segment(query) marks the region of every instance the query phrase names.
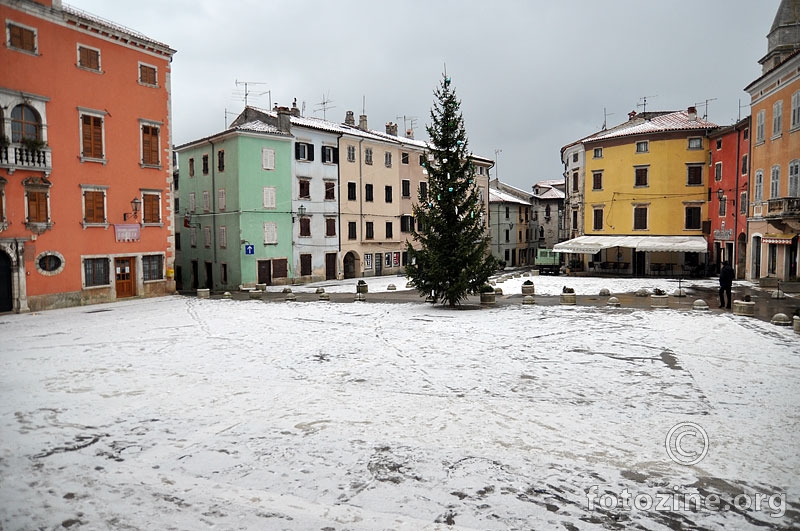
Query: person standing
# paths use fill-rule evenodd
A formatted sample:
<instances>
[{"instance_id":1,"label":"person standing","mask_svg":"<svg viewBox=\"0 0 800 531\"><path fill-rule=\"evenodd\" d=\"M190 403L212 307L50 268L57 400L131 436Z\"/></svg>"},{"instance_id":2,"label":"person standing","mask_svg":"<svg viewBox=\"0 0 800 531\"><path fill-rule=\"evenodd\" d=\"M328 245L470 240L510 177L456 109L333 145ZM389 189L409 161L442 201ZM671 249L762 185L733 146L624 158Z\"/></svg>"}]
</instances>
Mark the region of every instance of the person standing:
<instances>
[{"instance_id":1,"label":"person standing","mask_svg":"<svg viewBox=\"0 0 800 531\"><path fill-rule=\"evenodd\" d=\"M728 261L724 261L723 266L720 271L719 280L719 286L720 308L726 307L724 308L731 309L731 301L732 283L734 276L734 271L733 269ZM725 298L727 295L727 305Z\"/></svg>"}]
</instances>

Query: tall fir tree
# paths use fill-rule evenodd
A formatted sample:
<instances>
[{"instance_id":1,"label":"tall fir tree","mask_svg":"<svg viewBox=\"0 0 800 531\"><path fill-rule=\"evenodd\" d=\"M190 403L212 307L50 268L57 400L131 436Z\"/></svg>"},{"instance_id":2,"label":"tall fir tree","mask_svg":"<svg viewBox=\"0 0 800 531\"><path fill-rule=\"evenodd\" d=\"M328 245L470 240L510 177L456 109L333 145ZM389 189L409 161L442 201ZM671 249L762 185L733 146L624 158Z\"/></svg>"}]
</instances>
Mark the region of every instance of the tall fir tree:
<instances>
[{"instance_id":1,"label":"tall fir tree","mask_svg":"<svg viewBox=\"0 0 800 531\"><path fill-rule=\"evenodd\" d=\"M451 79L445 74L435 93L436 100L431 111L431 124L426 127L430 140L427 162L428 184L426 191L421 190L413 212L417 222L412 234L421 247L415 250L409 243L407 247L410 260L406 272L420 294L452 307L457 305L479 289L496 269L496 262L489 252L489 239L486 232L482 201L474 178L475 170L467 148L468 144L459 102L451 85Z\"/></svg>"}]
</instances>

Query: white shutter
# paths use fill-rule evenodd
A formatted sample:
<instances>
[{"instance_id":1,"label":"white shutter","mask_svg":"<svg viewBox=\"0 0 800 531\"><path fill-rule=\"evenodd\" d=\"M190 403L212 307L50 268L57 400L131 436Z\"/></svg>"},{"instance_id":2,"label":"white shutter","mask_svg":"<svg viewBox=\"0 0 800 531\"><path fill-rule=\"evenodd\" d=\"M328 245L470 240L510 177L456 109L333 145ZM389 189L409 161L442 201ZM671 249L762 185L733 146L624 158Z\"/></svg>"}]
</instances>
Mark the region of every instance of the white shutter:
<instances>
[{"instance_id":1,"label":"white shutter","mask_svg":"<svg viewBox=\"0 0 800 531\"><path fill-rule=\"evenodd\" d=\"M276 187L263 187L263 208L276 209Z\"/></svg>"},{"instance_id":2,"label":"white shutter","mask_svg":"<svg viewBox=\"0 0 800 531\"><path fill-rule=\"evenodd\" d=\"M227 246L227 231L226 226L220 226L218 230L219 234L218 237L219 243L219 247L222 248L226 248Z\"/></svg>"},{"instance_id":3,"label":"white shutter","mask_svg":"<svg viewBox=\"0 0 800 531\"><path fill-rule=\"evenodd\" d=\"M211 231L210 227L206 226L205 228L204 226L204 243L205 247L210 247L211 243Z\"/></svg>"},{"instance_id":4,"label":"white shutter","mask_svg":"<svg viewBox=\"0 0 800 531\"><path fill-rule=\"evenodd\" d=\"M268 148L262 148L262 168L265 170L275 170L275 150Z\"/></svg>"},{"instance_id":5,"label":"white shutter","mask_svg":"<svg viewBox=\"0 0 800 531\"><path fill-rule=\"evenodd\" d=\"M189 211L191 212L195 212L196 208L196 196L194 192L189 193Z\"/></svg>"},{"instance_id":6,"label":"white shutter","mask_svg":"<svg viewBox=\"0 0 800 531\"><path fill-rule=\"evenodd\" d=\"M197 231L196 227L191 227L190 230L190 243L191 247L196 247L197 243Z\"/></svg>"},{"instance_id":7,"label":"white shutter","mask_svg":"<svg viewBox=\"0 0 800 531\"><path fill-rule=\"evenodd\" d=\"M274 222L264 222L263 228L264 236L264 244L278 244L277 229L277 224Z\"/></svg>"},{"instance_id":8,"label":"white shutter","mask_svg":"<svg viewBox=\"0 0 800 531\"><path fill-rule=\"evenodd\" d=\"M208 191L203 191L203 210L207 212L208 211L210 211L210 195Z\"/></svg>"},{"instance_id":9,"label":"white shutter","mask_svg":"<svg viewBox=\"0 0 800 531\"><path fill-rule=\"evenodd\" d=\"M218 189L218 210L222 210L221 211L226 209L226 193L225 189Z\"/></svg>"}]
</instances>

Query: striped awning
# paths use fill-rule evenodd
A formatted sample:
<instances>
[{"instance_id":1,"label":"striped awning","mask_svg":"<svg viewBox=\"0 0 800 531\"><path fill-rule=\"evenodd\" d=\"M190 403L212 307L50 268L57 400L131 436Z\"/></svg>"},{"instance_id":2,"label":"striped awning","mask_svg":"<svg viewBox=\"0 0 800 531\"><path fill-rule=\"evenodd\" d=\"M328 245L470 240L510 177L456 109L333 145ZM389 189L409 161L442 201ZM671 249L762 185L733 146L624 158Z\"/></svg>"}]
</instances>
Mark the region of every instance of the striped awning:
<instances>
[{"instance_id":1,"label":"striped awning","mask_svg":"<svg viewBox=\"0 0 800 531\"><path fill-rule=\"evenodd\" d=\"M765 234L762 239L762 243L767 244L791 245L793 238L797 235L793 234Z\"/></svg>"}]
</instances>

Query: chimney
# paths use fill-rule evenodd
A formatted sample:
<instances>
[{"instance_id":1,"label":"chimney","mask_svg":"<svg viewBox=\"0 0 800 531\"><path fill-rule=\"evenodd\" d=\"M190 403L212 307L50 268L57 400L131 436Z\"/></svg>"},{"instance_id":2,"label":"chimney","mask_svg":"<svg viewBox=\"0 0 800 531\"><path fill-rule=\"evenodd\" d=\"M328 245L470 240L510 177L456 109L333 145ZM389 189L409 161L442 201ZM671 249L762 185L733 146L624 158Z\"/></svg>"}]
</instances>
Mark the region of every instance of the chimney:
<instances>
[{"instance_id":1,"label":"chimney","mask_svg":"<svg viewBox=\"0 0 800 531\"><path fill-rule=\"evenodd\" d=\"M692 106L689 106L687 112L689 121L696 121L697 119L697 112L696 107Z\"/></svg>"},{"instance_id":2,"label":"chimney","mask_svg":"<svg viewBox=\"0 0 800 531\"><path fill-rule=\"evenodd\" d=\"M630 120L634 119L635 118L637 114L636 111L632 111L628 113L629 119Z\"/></svg>"},{"instance_id":3,"label":"chimney","mask_svg":"<svg viewBox=\"0 0 800 531\"><path fill-rule=\"evenodd\" d=\"M355 127L354 115L353 111L346 111L345 124L346 125Z\"/></svg>"},{"instance_id":4,"label":"chimney","mask_svg":"<svg viewBox=\"0 0 800 531\"><path fill-rule=\"evenodd\" d=\"M295 97L293 100L291 111L292 116L299 117L300 117L300 110L297 106L297 101Z\"/></svg>"},{"instance_id":5,"label":"chimney","mask_svg":"<svg viewBox=\"0 0 800 531\"><path fill-rule=\"evenodd\" d=\"M406 138L410 139L414 139L414 136L413 129L407 129L405 134Z\"/></svg>"},{"instance_id":6,"label":"chimney","mask_svg":"<svg viewBox=\"0 0 800 531\"><path fill-rule=\"evenodd\" d=\"M289 108L285 107L277 107L278 123L278 127L281 132L287 133L291 133L291 120L292 112Z\"/></svg>"},{"instance_id":7,"label":"chimney","mask_svg":"<svg viewBox=\"0 0 800 531\"><path fill-rule=\"evenodd\" d=\"M397 136L398 132L398 126L390 121L386 124L385 128L387 136L388 135Z\"/></svg>"},{"instance_id":8,"label":"chimney","mask_svg":"<svg viewBox=\"0 0 800 531\"><path fill-rule=\"evenodd\" d=\"M368 131L367 120L367 115L363 114L359 116L359 123L358 128L364 131Z\"/></svg>"}]
</instances>

